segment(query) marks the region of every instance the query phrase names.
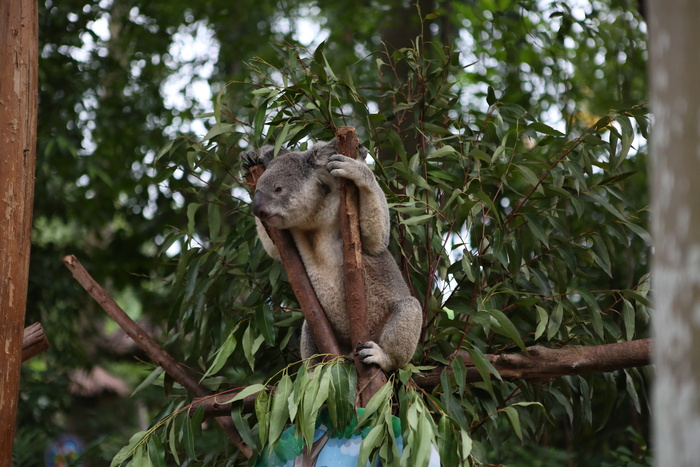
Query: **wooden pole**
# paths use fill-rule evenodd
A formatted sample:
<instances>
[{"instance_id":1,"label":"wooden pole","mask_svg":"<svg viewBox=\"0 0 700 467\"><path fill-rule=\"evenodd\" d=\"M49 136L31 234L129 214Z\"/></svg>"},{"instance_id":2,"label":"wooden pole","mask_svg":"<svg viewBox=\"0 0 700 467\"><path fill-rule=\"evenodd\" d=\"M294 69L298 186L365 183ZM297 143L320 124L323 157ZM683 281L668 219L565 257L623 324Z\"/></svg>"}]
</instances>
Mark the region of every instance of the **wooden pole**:
<instances>
[{"instance_id":1,"label":"wooden pole","mask_svg":"<svg viewBox=\"0 0 700 467\"><path fill-rule=\"evenodd\" d=\"M346 309L349 317L350 333L352 348L370 341L370 332L368 324L365 288L362 260L362 246L359 222L359 191L356 185L347 179L339 179L340 205L340 224L343 246ZM375 365L370 366L362 363L359 357L355 356L354 360L358 375L358 387L356 403L358 407L365 407L371 398L386 382L386 377L381 369ZM358 151L359 143L354 127L339 127L336 132L339 153L354 159Z\"/></svg>"},{"instance_id":2,"label":"wooden pole","mask_svg":"<svg viewBox=\"0 0 700 467\"><path fill-rule=\"evenodd\" d=\"M0 184L0 292L0 465L7 466L11 465L12 450L15 431L17 404L28 281L36 151L36 133L38 90L38 13L36 0L0 1L0 97Z\"/></svg>"}]
</instances>

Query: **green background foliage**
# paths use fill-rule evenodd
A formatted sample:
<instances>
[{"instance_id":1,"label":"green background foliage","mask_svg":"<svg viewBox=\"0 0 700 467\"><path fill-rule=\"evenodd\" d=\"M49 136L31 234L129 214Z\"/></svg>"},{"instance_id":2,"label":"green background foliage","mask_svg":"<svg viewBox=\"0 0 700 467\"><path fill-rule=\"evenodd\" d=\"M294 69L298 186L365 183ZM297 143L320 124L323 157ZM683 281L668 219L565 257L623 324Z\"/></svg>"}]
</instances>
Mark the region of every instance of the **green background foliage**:
<instances>
[{"instance_id":1,"label":"green background foliage","mask_svg":"<svg viewBox=\"0 0 700 467\"><path fill-rule=\"evenodd\" d=\"M491 380L469 385L455 350L466 350L483 375L490 371L483 354L519 351L525 346L596 345L648 336L648 264L644 23L627 2L596 2L584 8L565 2L425 2L409 6L332 2L288 4L204 1L186 7L175 2L48 2L41 9L40 113L34 236L28 322L41 320L53 345L50 353L24 366L16 456L18 465L35 465L44 443L27 443L69 430L83 435L92 462L107 462L124 446L114 464L129 460L135 465L194 462L245 463L214 423L180 413L192 400L162 372L118 355L102 341L114 330L60 264L60 257L73 252L131 315L147 323L166 349L219 393L265 383L289 387L288 404L303 400L307 390L299 364L298 331L302 318L281 266L266 256L257 239L238 157L242 150L265 143L299 148L332 137L336 125L355 125L392 210L393 251L412 291L425 308L425 327L414 365L446 365L439 387L419 391L410 380L411 368L397 375L389 389L400 409L408 455L422 457L421 439L433 439L446 462L559 464L571 458L577 465L647 463L647 369L636 369L532 383ZM321 402L294 416L271 394L268 418L234 408L233 418L242 435L259 451L289 419L302 428L313 424ZM67 376L72 369L100 364L138 388L132 399L98 397L87 400L71 396ZM164 99L182 69L206 76L215 91L208 109L186 85L179 105ZM185 57L170 46L188 35L209 34L219 49ZM294 31L309 25L301 21L317 21L328 38L305 48ZM375 426L388 426L386 405L366 415ZM113 406L127 407L128 419L112 417ZM409 425L431 435L412 437ZM107 36L95 24L109 25Z\"/></svg>"}]
</instances>

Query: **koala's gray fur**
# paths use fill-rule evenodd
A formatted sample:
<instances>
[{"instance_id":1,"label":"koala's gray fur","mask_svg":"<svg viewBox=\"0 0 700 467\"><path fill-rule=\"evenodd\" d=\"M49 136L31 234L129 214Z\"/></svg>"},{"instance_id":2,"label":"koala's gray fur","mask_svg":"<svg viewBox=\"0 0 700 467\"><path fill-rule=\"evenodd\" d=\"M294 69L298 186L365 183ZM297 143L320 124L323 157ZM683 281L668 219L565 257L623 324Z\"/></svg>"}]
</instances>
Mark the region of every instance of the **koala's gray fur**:
<instances>
[{"instance_id":1,"label":"koala's gray fur","mask_svg":"<svg viewBox=\"0 0 700 467\"><path fill-rule=\"evenodd\" d=\"M422 315L420 304L410 293L395 261L387 249L390 238L390 218L386 199L372 172L364 162L366 150L359 151L362 160L351 159L338 154L336 140L328 143L320 142L305 152L282 152L273 159L273 148L267 147L243 154L247 166L263 163L267 169L257 182L253 203L253 211L256 216L258 234L266 251L274 258L279 259L279 253L266 233L261 221L272 227L289 230L292 234L313 287L334 331L343 352L350 354L353 350L350 346L349 323L345 305L342 244L339 222L338 176L352 180L359 188L359 211L368 317L372 341L362 344L355 351L362 356L365 363L378 365L385 371L391 371L408 363L415 352L421 329ZM318 352L306 323L303 324L301 345L302 357L307 358Z\"/></svg>"}]
</instances>

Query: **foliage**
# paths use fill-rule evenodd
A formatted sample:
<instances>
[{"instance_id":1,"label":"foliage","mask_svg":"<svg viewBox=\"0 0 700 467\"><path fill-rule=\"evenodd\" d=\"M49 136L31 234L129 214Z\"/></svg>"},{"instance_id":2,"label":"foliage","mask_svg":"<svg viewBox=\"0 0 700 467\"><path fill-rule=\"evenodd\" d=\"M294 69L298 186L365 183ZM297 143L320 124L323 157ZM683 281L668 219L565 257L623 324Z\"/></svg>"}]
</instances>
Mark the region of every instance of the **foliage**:
<instances>
[{"instance_id":1,"label":"foliage","mask_svg":"<svg viewBox=\"0 0 700 467\"><path fill-rule=\"evenodd\" d=\"M393 208L395 253L426 313L425 341L414 362L451 364L455 374L444 382L456 391L421 395L432 412L449 414L435 422L473 437L474 459L507 461L515 446L539 440L560 454L576 439L577 459L592 449L608 452L631 443L624 427L633 424L644 437L645 371L560 379L546 384L485 383L465 386L452 351L461 345L480 363L482 353L516 350L520 344L587 344L636 338L647 334L645 212L646 200L644 94L644 28L625 2L592 2L583 15L567 2L420 2L423 18L397 5L355 2L264 2L207 0L187 5L171 1L92 2L47 0L40 7L40 109L36 195L28 321L42 321L53 347L41 363L25 367L19 418L24 429L17 438L22 451L43 448L32 442L78 425L92 435L90 457L97 464L111 458L125 432L137 432L135 420L110 419L115 410L99 410L100 416L86 417L85 403L66 396L68 371L100 361L125 378L142 379L143 364L108 364L115 357L100 345L109 329L101 314L60 265L60 256L76 252L90 271L131 314L172 332L157 334L174 356L205 375L204 382L217 391L264 383L273 375L298 373L298 328L302 320L280 266L266 257L256 239L236 156L244 146L268 143L293 146L331 137L334 124L354 124L375 158L374 168ZM150 452L209 460L239 456L214 427L197 437L201 426L175 414L189 403L181 388L154 371L133 399L114 402L134 415L136 404L149 406L152 420L169 420ZM184 105L175 106L164 98L169 80L184 68L205 77L209 66L212 88L225 90L216 97L207 137L176 139L155 160L158 149L172 133L189 134L201 109L188 86L182 92ZM281 18L293 24L304 16L318 23L329 40L312 54L296 47L294 27L281 27ZM217 50L192 59L177 57L171 45L201 29L212 32ZM233 416L242 432L249 425L254 440L259 440L256 416L239 412ZM421 33L425 40L441 38L463 52L461 57L438 44L412 44ZM395 400L409 398L405 378L395 378ZM533 401L541 402L547 411L515 404ZM405 49L394 52L382 39ZM160 400L163 390L170 397L164 407ZM567 430L550 429L565 420ZM30 450L22 459L40 458Z\"/></svg>"},{"instance_id":2,"label":"foliage","mask_svg":"<svg viewBox=\"0 0 700 467\"><path fill-rule=\"evenodd\" d=\"M171 284L183 293L169 323L185 345L185 356L208 362L203 382L217 390L250 384L266 374L275 374L276 394L259 396L255 417L249 416L241 431L261 433L256 449L275 444L285 423L292 422L308 441L315 417L329 393L331 369L321 368L310 383L304 369L292 381L289 368L297 368L298 348L294 331L302 319L279 265L266 258L258 241L238 168L238 155L245 145L301 145L332 136L335 126L354 124L374 158L374 169L390 201L396 226L393 242L412 291L424 306L424 337L415 362L446 365L440 384L432 393L419 391L403 371L367 416L376 413L372 427L386 427L391 392L406 422L423 436L414 436L405 428L406 452L401 465L413 465L426 439L451 448L439 450L445 461L460 463L498 460L513 440L532 442L542 436L551 421L566 419L571 430L604 429L613 411L629 400L641 411L638 389L645 383L638 370L593 377L568 377L540 384L486 380L467 386L464 363L454 357L456 349L466 349L482 376L494 371L484 354L523 350L534 342L552 347L570 344L589 345L630 340L646 334L648 321L646 259L630 253L647 249L645 206L626 195L625 188L643 175L644 152L632 151L633 142L648 128L643 105L609 114L588 127L562 132L538 120L519 105L496 99L490 89L486 114L459 112L458 55L434 42L375 58L380 72L391 72L400 64L409 68L409 81L393 88L361 89L353 85L351 68L345 75L332 69L321 45L312 55L303 50L289 50L289 64L278 68L262 61L255 62L256 78L250 84L230 83L250 88L246 101L227 107L223 91L217 98L213 114L215 121L203 141L178 139L164 149L156 161L169 186L175 186L174 174L201 182L183 191L188 201L188 229L171 233L164 246L178 242L181 249ZM392 451L373 437L363 447L392 465ZM397 130L413 132L421 140L418 153L406 148ZM382 111L373 110L389 96L394 105ZM229 231L222 229L223 219L235 219ZM408 115L413 116L409 127L397 123Z\"/></svg>"}]
</instances>

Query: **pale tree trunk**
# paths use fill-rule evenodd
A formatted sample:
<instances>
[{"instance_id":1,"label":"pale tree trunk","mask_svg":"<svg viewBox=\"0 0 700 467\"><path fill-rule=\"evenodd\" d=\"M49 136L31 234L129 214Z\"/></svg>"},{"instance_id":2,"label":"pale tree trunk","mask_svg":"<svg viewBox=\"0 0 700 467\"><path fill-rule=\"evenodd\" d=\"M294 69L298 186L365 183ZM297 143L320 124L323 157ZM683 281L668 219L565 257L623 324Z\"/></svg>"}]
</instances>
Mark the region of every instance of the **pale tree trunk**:
<instances>
[{"instance_id":1,"label":"pale tree trunk","mask_svg":"<svg viewBox=\"0 0 700 467\"><path fill-rule=\"evenodd\" d=\"M654 119L651 160L653 224L655 243L655 257L653 267L654 290L656 303L654 361L656 365L656 380L653 388L654 444L658 466L696 466L700 457L700 24L700 3L696 0L657 0L650 2L650 56L651 102Z\"/></svg>"},{"instance_id":2,"label":"pale tree trunk","mask_svg":"<svg viewBox=\"0 0 700 467\"><path fill-rule=\"evenodd\" d=\"M1 0L0 5L0 466L10 466L15 426L24 325L28 277L36 148L36 123L38 94L37 79L38 54L37 17L37 2L33 0Z\"/></svg>"}]
</instances>

